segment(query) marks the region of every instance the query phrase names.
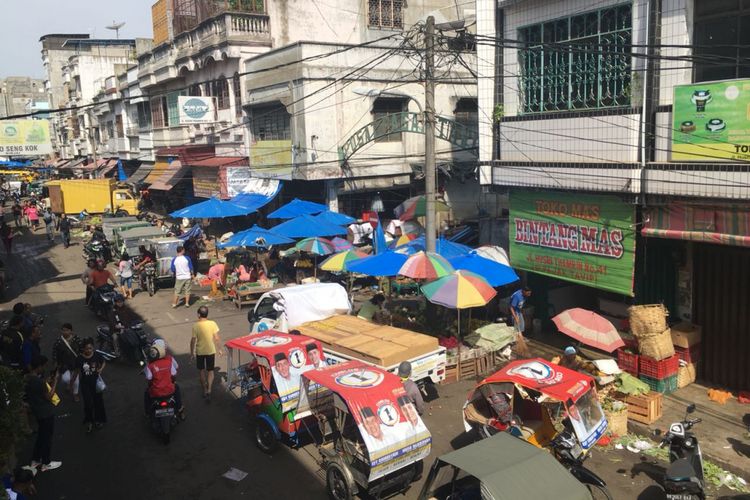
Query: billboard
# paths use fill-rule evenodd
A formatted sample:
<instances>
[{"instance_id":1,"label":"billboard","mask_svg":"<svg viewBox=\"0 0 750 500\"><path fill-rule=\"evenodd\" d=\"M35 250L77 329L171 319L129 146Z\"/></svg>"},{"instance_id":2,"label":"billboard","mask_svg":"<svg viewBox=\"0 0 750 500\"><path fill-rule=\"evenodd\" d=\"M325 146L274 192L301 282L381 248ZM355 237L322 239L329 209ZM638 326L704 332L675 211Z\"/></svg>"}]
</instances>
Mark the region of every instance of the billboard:
<instances>
[{"instance_id":1,"label":"billboard","mask_svg":"<svg viewBox=\"0 0 750 500\"><path fill-rule=\"evenodd\" d=\"M226 167L226 192L228 197L232 198L241 193L252 179L250 167Z\"/></svg>"},{"instance_id":2,"label":"billboard","mask_svg":"<svg viewBox=\"0 0 750 500\"><path fill-rule=\"evenodd\" d=\"M214 123L216 120L216 112L215 99L212 97L186 96L178 96L179 124L199 124Z\"/></svg>"},{"instance_id":3,"label":"billboard","mask_svg":"<svg viewBox=\"0 0 750 500\"><path fill-rule=\"evenodd\" d=\"M292 144L291 140L263 140L252 143L250 154L250 163L252 171L254 177L268 177L284 179L291 179L293 167L292 158Z\"/></svg>"},{"instance_id":4,"label":"billboard","mask_svg":"<svg viewBox=\"0 0 750 500\"><path fill-rule=\"evenodd\" d=\"M587 195L579 193L529 192L513 190L510 195L510 259L513 267L601 289L632 296L635 255L635 246L634 207L625 203L615 196L597 195Z\"/></svg>"},{"instance_id":5,"label":"billboard","mask_svg":"<svg viewBox=\"0 0 750 500\"><path fill-rule=\"evenodd\" d=\"M48 120L36 120L28 119L26 120L16 120L0 121L0 156L41 156L48 155L53 153L50 135L50 129Z\"/></svg>"},{"instance_id":6,"label":"billboard","mask_svg":"<svg viewBox=\"0 0 750 500\"><path fill-rule=\"evenodd\" d=\"M675 86L674 95L671 152L671 161L679 161L713 162L731 160L750 160L750 80L733 80L728 81Z\"/></svg>"}]
</instances>

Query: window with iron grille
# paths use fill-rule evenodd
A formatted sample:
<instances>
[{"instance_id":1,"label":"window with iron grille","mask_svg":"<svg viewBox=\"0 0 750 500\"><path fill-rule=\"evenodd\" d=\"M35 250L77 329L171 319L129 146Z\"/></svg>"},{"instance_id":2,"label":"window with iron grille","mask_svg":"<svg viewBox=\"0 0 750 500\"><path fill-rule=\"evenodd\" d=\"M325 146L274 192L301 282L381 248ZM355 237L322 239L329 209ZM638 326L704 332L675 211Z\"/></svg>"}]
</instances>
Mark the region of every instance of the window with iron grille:
<instances>
[{"instance_id":1,"label":"window with iron grille","mask_svg":"<svg viewBox=\"0 0 750 500\"><path fill-rule=\"evenodd\" d=\"M386 119L387 117L407 111L408 100L399 98L378 98L374 100L372 113L375 124L375 142L398 142L402 141L402 131L392 131L400 129L393 120Z\"/></svg>"},{"instance_id":2,"label":"window with iron grille","mask_svg":"<svg viewBox=\"0 0 750 500\"><path fill-rule=\"evenodd\" d=\"M176 127L180 125L179 114L178 97L183 94L180 92L172 92L166 95L167 118L167 122L169 127Z\"/></svg>"},{"instance_id":3,"label":"window with iron grille","mask_svg":"<svg viewBox=\"0 0 750 500\"><path fill-rule=\"evenodd\" d=\"M631 67L630 46L632 39L632 6L627 4L525 27L519 29L519 38L523 43L519 51L519 62L521 73L519 81L522 100L521 111L525 113L624 106L630 105L631 81Z\"/></svg>"},{"instance_id":4,"label":"window with iron grille","mask_svg":"<svg viewBox=\"0 0 750 500\"><path fill-rule=\"evenodd\" d=\"M163 128L167 126L168 122L168 118L166 101L166 97L156 97L150 101L151 119L154 128Z\"/></svg>"},{"instance_id":5,"label":"window with iron grille","mask_svg":"<svg viewBox=\"0 0 750 500\"><path fill-rule=\"evenodd\" d=\"M188 95L191 96L197 96L199 97L203 95L202 92L201 85L199 84L194 84L189 87L188 91Z\"/></svg>"},{"instance_id":6,"label":"window with iron grille","mask_svg":"<svg viewBox=\"0 0 750 500\"><path fill-rule=\"evenodd\" d=\"M241 83L239 74L235 73L233 80L233 91L235 103L235 112L237 117L242 117L242 100Z\"/></svg>"},{"instance_id":7,"label":"window with iron grille","mask_svg":"<svg viewBox=\"0 0 750 500\"><path fill-rule=\"evenodd\" d=\"M280 103L270 105L258 106L252 107L251 116L251 130L254 142L272 140L291 140L290 115L285 106Z\"/></svg>"},{"instance_id":8,"label":"window with iron grille","mask_svg":"<svg viewBox=\"0 0 750 500\"><path fill-rule=\"evenodd\" d=\"M208 95L216 97L217 101L217 109L227 109L230 107L229 90L229 86L227 81L222 75L219 78L207 84L209 91Z\"/></svg>"},{"instance_id":9,"label":"window with iron grille","mask_svg":"<svg viewBox=\"0 0 750 500\"><path fill-rule=\"evenodd\" d=\"M138 124L139 130L143 130L151 128L151 108L149 102L137 102Z\"/></svg>"},{"instance_id":10,"label":"window with iron grille","mask_svg":"<svg viewBox=\"0 0 750 500\"><path fill-rule=\"evenodd\" d=\"M368 0L368 26L372 28L401 29L403 26L403 0Z\"/></svg>"},{"instance_id":11,"label":"window with iron grille","mask_svg":"<svg viewBox=\"0 0 750 500\"><path fill-rule=\"evenodd\" d=\"M695 46L694 53L694 81L698 82L742 78L750 77L750 66L747 62L750 55L750 19L750 2L737 0L695 0L694 26Z\"/></svg>"}]
</instances>

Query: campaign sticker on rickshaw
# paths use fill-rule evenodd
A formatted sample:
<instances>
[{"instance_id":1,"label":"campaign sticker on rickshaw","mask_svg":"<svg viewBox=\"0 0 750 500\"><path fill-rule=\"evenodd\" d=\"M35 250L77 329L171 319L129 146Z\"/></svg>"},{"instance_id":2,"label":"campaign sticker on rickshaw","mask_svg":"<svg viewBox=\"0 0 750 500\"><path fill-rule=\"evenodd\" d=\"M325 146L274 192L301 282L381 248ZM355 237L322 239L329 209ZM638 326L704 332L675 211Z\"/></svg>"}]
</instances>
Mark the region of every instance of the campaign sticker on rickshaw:
<instances>
[{"instance_id":1,"label":"campaign sticker on rickshaw","mask_svg":"<svg viewBox=\"0 0 750 500\"><path fill-rule=\"evenodd\" d=\"M337 377L336 378L336 383L345 387L362 389L376 387L383 381L383 374L372 370L364 369L345 373Z\"/></svg>"},{"instance_id":2,"label":"campaign sticker on rickshaw","mask_svg":"<svg viewBox=\"0 0 750 500\"><path fill-rule=\"evenodd\" d=\"M291 337L285 336L262 336L251 341L251 345L258 347L265 348L275 347L285 345L291 342Z\"/></svg>"},{"instance_id":3,"label":"campaign sticker on rickshaw","mask_svg":"<svg viewBox=\"0 0 750 500\"><path fill-rule=\"evenodd\" d=\"M563 376L561 372L554 370L550 365L536 361L531 361L514 367L510 370L508 370L508 375L514 375L530 379L542 383L550 383L561 380Z\"/></svg>"},{"instance_id":4,"label":"campaign sticker on rickshaw","mask_svg":"<svg viewBox=\"0 0 750 500\"><path fill-rule=\"evenodd\" d=\"M301 349L290 349L289 359L291 364L293 368L299 369L306 364L306 359L305 355Z\"/></svg>"}]
</instances>

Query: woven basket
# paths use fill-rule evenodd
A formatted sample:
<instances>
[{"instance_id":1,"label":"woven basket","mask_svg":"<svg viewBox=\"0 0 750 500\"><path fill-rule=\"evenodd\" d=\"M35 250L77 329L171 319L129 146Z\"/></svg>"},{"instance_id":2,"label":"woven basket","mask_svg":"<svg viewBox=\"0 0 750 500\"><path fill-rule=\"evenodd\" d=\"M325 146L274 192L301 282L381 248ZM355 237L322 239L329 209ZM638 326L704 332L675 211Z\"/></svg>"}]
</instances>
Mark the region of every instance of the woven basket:
<instances>
[{"instance_id":1,"label":"woven basket","mask_svg":"<svg viewBox=\"0 0 750 500\"><path fill-rule=\"evenodd\" d=\"M661 304L643 305L632 306L628 309L630 326L633 335L640 339L651 336L656 336L667 329L667 324L666 320L668 315L667 309Z\"/></svg>"},{"instance_id":2,"label":"woven basket","mask_svg":"<svg viewBox=\"0 0 750 500\"><path fill-rule=\"evenodd\" d=\"M628 416L628 411L626 407L625 409L617 413L613 413L605 410L605 416L608 422L607 434L615 436L624 436L628 434L627 424Z\"/></svg>"},{"instance_id":3,"label":"woven basket","mask_svg":"<svg viewBox=\"0 0 750 500\"><path fill-rule=\"evenodd\" d=\"M685 366L680 366L678 370L678 383L677 381L678 388L682 388L687 386L695 382L696 378L696 367L694 363L689 363Z\"/></svg>"},{"instance_id":4,"label":"woven basket","mask_svg":"<svg viewBox=\"0 0 750 500\"><path fill-rule=\"evenodd\" d=\"M644 355L659 361L671 357L675 354L674 347L672 343L671 333L669 329L666 329L659 334L641 338L639 342L639 348L640 354Z\"/></svg>"}]
</instances>

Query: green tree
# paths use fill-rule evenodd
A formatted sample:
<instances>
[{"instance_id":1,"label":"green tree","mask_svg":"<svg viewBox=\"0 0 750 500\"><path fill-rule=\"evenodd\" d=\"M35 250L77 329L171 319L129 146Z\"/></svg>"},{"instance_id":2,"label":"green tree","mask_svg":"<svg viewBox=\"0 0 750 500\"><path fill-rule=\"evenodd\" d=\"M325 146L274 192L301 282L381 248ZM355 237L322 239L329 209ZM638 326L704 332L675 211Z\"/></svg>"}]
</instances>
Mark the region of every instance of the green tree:
<instances>
[{"instance_id":1,"label":"green tree","mask_svg":"<svg viewBox=\"0 0 750 500\"><path fill-rule=\"evenodd\" d=\"M0 367L0 473L6 473L14 461L15 446L23 440L26 429L26 419L23 401L23 380L20 374L15 371L5 367Z\"/></svg>"}]
</instances>

